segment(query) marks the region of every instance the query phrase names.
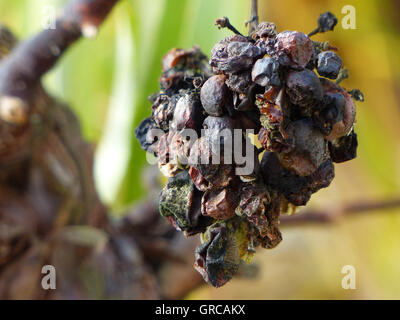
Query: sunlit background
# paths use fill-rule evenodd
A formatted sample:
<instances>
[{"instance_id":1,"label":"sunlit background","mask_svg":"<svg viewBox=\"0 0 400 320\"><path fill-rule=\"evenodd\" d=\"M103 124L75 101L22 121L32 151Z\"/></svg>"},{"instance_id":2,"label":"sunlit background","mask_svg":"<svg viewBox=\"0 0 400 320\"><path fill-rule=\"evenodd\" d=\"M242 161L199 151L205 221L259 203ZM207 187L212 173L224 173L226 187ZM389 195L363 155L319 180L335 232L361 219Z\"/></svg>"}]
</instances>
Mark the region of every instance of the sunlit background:
<instances>
[{"instance_id":1,"label":"sunlit background","mask_svg":"<svg viewBox=\"0 0 400 320\"><path fill-rule=\"evenodd\" d=\"M172 47L188 48L198 44L208 55L214 43L228 35L228 31L217 29L213 24L217 17L228 16L232 24L245 34L244 21L248 20L250 13L249 0L122 0L94 40L82 40L70 50L57 67L44 80L49 91L69 103L79 117L85 137L97 145L96 166L96 180L102 199L114 209L116 216L125 207L139 201L145 194L142 172L146 165L146 158L134 136L134 129L144 117L150 115L151 110L146 98L158 89L158 80L161 70L161 58ZM347 203L400 198L400 77L400 2L385 0L330 0L260 0L260 19L275 22L279 31L296 29L307 33L315 28L318 15L326 11L332 11L339 19L336 31L315 36L315 40L329 40L332 45L339 48L339 53L350 72L350 78L341 84L348 89L359 88L364 92L366 101L358 104L356 131L359 136L358 159L336 166L336 178L330 187L314 196L309 205L322 209L330 209ZM222 299L342 299L400 299L400 208L385 211L368 212L352 217L338 218L336 223L316 225L302 225L283 228L284 241L274 250L259 250L254 261L259 267L259 275L254 279L235 279L219 290L205 286L191 293L187 298ZM48 4L60 9L65 0L0 0L0 21L8 26L22 39L39 31L46 13L43 9ZM344 30L341 23L343 5L353 5L356 10L356 30ZM353 265L356 270L356 290L344 290L341 285L343 275L341 271L344 265Z\"/></svg>"}]
</instances>

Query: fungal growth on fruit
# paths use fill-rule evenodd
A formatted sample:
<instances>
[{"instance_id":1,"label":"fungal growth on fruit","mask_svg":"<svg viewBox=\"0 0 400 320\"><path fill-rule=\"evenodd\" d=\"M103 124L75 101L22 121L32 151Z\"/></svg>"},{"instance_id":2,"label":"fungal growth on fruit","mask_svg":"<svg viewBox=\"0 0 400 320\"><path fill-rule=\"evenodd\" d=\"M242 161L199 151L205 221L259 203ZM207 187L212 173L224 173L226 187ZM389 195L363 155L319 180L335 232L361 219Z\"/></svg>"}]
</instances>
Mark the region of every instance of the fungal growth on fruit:
<instances>
[{"instance_id":1,"label":"fungal growth on fruit","mask_svg":"<svg viewBox=\"0 0 400 320\"><path fill-rule=\"evenodd\" d=\"M249 262L257 247L274 248L283 240L279 228L279 216L307 203L313 193L329 186L334 177L334 164L356 158L357 136L354 130L355 116L355 100L363 101L363 94L357 89L348 91L338 84L348 74L335 48L326 43L310 40L312 35L333 30L338 21L332 13L326 12L317 19L318 27L308 35L298 31L277 32L275 24L268 22L257 23L257 15L253 15L249 36L243 36L230 23L228 18L216 19L217 27L231 29L234 34L216 43L209 59L196 47L189 50L175 49L166 54L162 62L163 71L160 80L160 91L151 97L152 115L141 123L135 133L143 149L158 157L160 169L169 179L160 197L160 213L175 227L189 236L200 233L202 242L195 252L195 267L207 282L217 287L222 286L234 276L242 260ZM234 155L237 151L252 164L252 171L244 173L237 170L242 165ZM248 149L249 137L245 129L253 130L255 143ZM188 139L189 129L199 136L197 140ZM234 139L226 138L226 132L231 132ZM160 134L153 134L156 129Z\"/></svg>"}]
</instances>

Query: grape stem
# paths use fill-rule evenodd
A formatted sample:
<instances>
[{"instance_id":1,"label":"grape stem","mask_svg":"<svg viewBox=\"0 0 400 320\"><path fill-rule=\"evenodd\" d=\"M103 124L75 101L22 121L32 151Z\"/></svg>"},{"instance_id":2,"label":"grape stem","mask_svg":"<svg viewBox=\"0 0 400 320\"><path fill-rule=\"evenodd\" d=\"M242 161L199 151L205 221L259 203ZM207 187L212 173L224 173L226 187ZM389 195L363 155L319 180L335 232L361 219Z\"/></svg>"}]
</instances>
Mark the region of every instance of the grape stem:
<instances>
[{"instance_id":1,"label":"grape stem","mask_svg":"<svg viewBox=\"0 0 400 320\"><path fill-rule=\"evenodd\" d=\"M308 37L310 37L320 32L320 27L318 27L312 31L308 34Z\"/></svg>"},{"instance_id":2,"label":"grape stem","mask_svg":"<svg viewBox=\"0 0 400 320\"><path fill-rule=\"evenodd\" d=\"M257 27L259 22L258 9L258 0L251 0L251 13L250 20L245 23L246 27L248 26L249 28L249 35L256 30Z\"/></svg>"},{"instance_id":3,"label":"grape stem","mask_svg":"<svg viewBox=\"0 0 400 320\"><path fill-rule=\"evenodd\" d=\"M216 19L215 24L219 29L226 28L233 32L234 33L238 35L243 36L230 22L228 18L229 17L222 17L224 18L220 18Z\"/></svg>"}]
</instances>

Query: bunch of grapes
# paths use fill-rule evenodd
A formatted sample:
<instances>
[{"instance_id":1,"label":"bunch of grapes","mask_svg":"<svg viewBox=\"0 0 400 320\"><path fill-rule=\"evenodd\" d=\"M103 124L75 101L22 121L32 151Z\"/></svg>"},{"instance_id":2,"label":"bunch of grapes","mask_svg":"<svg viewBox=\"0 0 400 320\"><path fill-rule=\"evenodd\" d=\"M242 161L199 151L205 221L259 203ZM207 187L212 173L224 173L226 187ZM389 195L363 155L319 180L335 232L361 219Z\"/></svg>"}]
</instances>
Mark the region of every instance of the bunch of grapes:
<instances>
[{"instance_id":1,"label":"bunch of grapes","mask_svg":"<svg viewBox=\"0 0 400 320\"><path fill-rule=\"evenodd\" d=\"M307 203L313 193L329 186L334 177L334 164L356 158L357 136L354 131L355 107L353 100L363 100L360 90L347 91L338 85L347 75L347 69L343 68L341 59L327 42L316 42L309 39L312 34L333 30L338 21L333 14L326 12L318 18L318 28L308 35L297 31L277 32L275 24L268 22L261 22L249 36L244 36L231 26L227 18L217 19L216 25L232 29L235 34L218 42L212 50L210 62L197 46L189 50L173 49L162 60L161 90L150 98L152 105L152 115L141 123L135 132L142 148L156 156L160 169L169 179L160 196L160 213L177 229L189 236L200 233L202 242L195 252L195 267L207 282L217 287L223 285L233 277L242 260L249 262L257 247L274 248L282 239L279 229L279 216ZM251 162L252 172L238 171L244 164L231 155L237 151ZM233 144L219 135L222 131L239 129L241 133ZM188 129L198 134L198 140L188 139ZM219 161L212 161L218 150ZM254 130L254 136L248 134L248 129Z\"/></svg>"}]
</instances>

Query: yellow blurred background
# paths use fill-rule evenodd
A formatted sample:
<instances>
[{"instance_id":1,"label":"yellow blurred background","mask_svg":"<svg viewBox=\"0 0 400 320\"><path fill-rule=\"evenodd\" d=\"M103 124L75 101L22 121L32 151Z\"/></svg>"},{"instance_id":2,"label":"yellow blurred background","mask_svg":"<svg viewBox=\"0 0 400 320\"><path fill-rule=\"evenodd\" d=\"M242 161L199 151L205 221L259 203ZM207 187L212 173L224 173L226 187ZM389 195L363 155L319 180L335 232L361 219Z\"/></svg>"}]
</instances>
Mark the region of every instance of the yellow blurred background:
<instances>
[{"instance_id":1,"label":"yellow blurred background","mask_svg":"<svg viewBox=\"0 0 400 320\"><path fill-rule=\"evenodd\" d=\"M96 168L96 179L102 198L118 212L146 195L142 181L142 171L146 166L145 157L133 135L134 127L151 112L146 97L157 90L162 55L171 47L189 47L198 44L207 55L215 42L228 35L228 31L220 31L213 25L216 17L227 16L240 31L245 32L244 22L250 15L249 0L122 0L95 40L83 40L70 51L55 70L46 77L46 86L55 95L69 102L79 116L86 138L98 145ZM260 20L274 21L279 31L298 30L307 33L315 28L318 15L329 10L340 19L335 31L317 35L314 40L329 41L335 47L350 72L350 78L341 84L348 89L358 88L365 94L365 103L357 103L357 123L355 128L359 139L358 159L336 166L336 178L329 188L315 194L308 206L328 210L350 203L400 198L400 60L400 1L378 0L260 0ZM258 250L254 260L259 267L259 275L253 279L237 278L218 290L205 285L189 294L190 299L400 299L400 207L388 210L368 212L349 217L344 216L329 224L305 224L282 228L284 241L274 250ZM61 8L65 0L0 0L0 22L9 26L22 39L40 30L43 16L43 6L49 5ZM344 290L341 285L343 275L341 271L344 265L353 265L356 271L356 290ZM345 16L341 9L346 5L353 5L356 11L356 30L343 29L341 19Z\"/></svg>"}]
</instances>

